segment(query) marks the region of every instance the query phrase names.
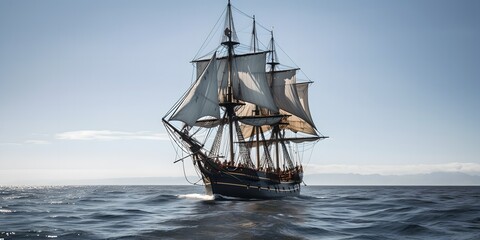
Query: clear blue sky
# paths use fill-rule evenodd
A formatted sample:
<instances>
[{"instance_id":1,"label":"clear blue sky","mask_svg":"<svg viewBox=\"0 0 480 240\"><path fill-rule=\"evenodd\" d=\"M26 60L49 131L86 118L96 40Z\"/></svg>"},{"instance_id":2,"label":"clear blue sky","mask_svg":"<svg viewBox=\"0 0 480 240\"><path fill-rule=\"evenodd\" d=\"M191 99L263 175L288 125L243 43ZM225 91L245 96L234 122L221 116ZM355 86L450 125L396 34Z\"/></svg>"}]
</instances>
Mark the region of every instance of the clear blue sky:
<instances>
[{"instance_id":1,"label":"clear blue sky","mask_svg":"<svg viewBox=\"0 0 480 240\"><path fill-rule=\"evenodd\" d=\"M226 6L226 1L121 1L0 0L0 184L21 182L26 179L45 178L71 179L108 177L183 176L181 165L174 165L175 153L165 134L161 119L192 81L192 67L190 63ZM480 175L480 1L431 0L381 1L334 0L276 1L233 0L232 4L243 12L256 15L258 21L265 27L273 27L279 44L314 83L310 95L310 105L313 117L320 131L331 138L317 144L308 163L311 172L340 172L394 174L422 173L436 171L456 171ZM262 41L266 44L268 36L263 35ZM237 31L250 31L237 27Z\"/></svg>"}]
</instances>

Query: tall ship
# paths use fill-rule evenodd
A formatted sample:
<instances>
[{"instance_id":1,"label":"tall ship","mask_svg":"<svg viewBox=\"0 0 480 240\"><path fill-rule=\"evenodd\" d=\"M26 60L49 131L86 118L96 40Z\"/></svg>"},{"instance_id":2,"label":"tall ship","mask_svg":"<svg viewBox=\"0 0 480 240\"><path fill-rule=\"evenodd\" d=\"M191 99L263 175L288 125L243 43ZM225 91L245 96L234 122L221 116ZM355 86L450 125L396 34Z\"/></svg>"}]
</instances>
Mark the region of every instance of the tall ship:
<instances>
[{"instance_id":1,"label":"tall ship","mask_svg":"<svg viewBox=\"0 0 480 240\"><path fill-rule=\"evenodd\" d=\"M284 68L278 60L275 41L272 30L268 35L270 39L266 50L260 50L255 17L248 17L253 20L249 49L246 53L239 50L246 45L241 44L236 32L232 15L232 7L229 0L224 13L225 17L224 26L220 29L221 40L217 48L207 54L192 61L195 67L195 79L185 93L173 106L162 119L165 126L172 140L185 154L180 160L191 158L194 166L205 186L207 194L238 198L259 199L268 199L299 195L303 181L303 171L302 160L305 150L311 150L314 144L322 139L328 138L320 133L315 125L309 109L308 91L312 81L297 81L298 68Z\"/></svg>"}]
</instances>

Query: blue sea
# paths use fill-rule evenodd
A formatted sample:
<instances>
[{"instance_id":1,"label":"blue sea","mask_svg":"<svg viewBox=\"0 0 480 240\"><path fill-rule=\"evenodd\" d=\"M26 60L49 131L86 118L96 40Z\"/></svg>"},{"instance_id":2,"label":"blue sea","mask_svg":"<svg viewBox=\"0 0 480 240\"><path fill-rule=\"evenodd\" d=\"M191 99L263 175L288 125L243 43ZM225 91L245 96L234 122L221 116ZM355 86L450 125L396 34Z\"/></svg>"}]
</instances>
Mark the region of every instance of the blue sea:
<instances>
[{"instance_id":1,"label":"blue sea","mask_svg":"<svg viewBox=\"0 0 480 240\"><path fill-rule=\"evenodd\" d=\"M480 187L382 186L314 186L302 187L302 196L276 200L244 200L220 198L216 199L206 195L202 186L55 186L33 187L0 187L0 240L13 239L383 239L480 239Z\"/></svg>"}]
</instances>

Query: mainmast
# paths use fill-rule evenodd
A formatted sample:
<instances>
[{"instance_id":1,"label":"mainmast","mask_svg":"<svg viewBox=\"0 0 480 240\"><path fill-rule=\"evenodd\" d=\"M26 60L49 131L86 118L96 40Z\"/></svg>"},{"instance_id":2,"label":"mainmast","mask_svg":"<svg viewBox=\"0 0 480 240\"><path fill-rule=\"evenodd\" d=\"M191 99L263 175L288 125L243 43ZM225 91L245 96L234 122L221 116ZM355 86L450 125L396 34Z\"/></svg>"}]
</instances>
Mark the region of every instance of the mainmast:
<instances>
[{"instance_id":1,"label":"mainmast","mask_svg":"<svg viewBox=\"0 0 480 240\"><path fill-rule=\"evenodd\" d=\"M279 64L276 53L275 49L275 45L273 33L273 29L271 32L270 49L270 60L267 64L271 65L270 66L271 71L270 72L272 81L274 81L274 77L276 65L278 65ZM274 135L276 140L275 143L275 156L277 172L280 172L280 164L279 157L280 159L279 152L279 140L280 128L278 124L273 127L272 132L272 138Z\"/></svg>"},{"instance_id":2,"label":"mainmast","mask_svg":"<svg viewBox=\"0 0 480 240\"><path fill-rule=\"evenodd\" d=\"M271 69L272 77L275 70L276 65L278 65L279 64L277 54L276 54L274 38L273 33L273 29L271 32L271 37L269 45L270 47L269 52L270 50L270 62L266 63L270 65Z\"/></svg>"},{"instance_id":3,"label":"mainmast","mask_svg":"<svg viewBox=\"0 0 480 240\"><path fill-rule=\"evenodd\" d=\"M224 37L225 41L222 42L222 45L226 46L228 51L227 63L228 65L227 93L227 101L225 104L229 125L230 162L234 162L234 147L233 142L234 144L233 137L234 110L233 95L233 86L232 82L233 70L232 65L233 59L233 55L234 46L240 43L232 38L235 33L233 26L233 20L231 8L230 0L228 0L226 20L225 28L224 33Z\"/></svg>"}]
</instances>

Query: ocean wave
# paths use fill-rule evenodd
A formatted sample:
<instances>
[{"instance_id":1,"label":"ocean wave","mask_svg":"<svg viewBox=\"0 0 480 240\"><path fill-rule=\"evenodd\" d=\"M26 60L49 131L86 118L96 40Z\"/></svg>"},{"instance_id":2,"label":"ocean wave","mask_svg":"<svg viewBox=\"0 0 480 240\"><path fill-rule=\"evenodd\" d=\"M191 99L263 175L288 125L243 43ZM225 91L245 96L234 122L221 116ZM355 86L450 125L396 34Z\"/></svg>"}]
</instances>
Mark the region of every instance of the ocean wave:
<instances>
[{"instance_id":1,"label":"ocean wave","mask_svg":"<svg viewBox=\"0 0 480 240\"><path fill-rule=\"evenodd\" d=\"M16 211L13 210L0 208L0 213L12 213Z\"/></svg>"},{"instance_id":2,"label":"ocean wave","mask_svg":"<svg viewBox=\"0 0 480 240\"><path fill-rule=\"evenodd\" d=\"M211 195L201 194L195 193L192 193L188 194L183 194L177 195L178 198L189 199L195 199L208 201L215 200L215 196Z\"/></svg>"},{"instance_id":3,"label":"ocean wave","mask_svg":"<svg viewBox=\"0 0 480 240\"><path fill-rule=\"evenodd\" d=\"M60 239L262 239L455 239L480 239L480 187L475 188L451 187L446 188L412 187L304 187L300 196L276 200L241 200L201 194L205 189L192 186L86 186L80 187L2 189L0 213L0 239L46 239L50 236ZM12 196L25 196L20 199Z\"/></svg>"}]
</instances>

